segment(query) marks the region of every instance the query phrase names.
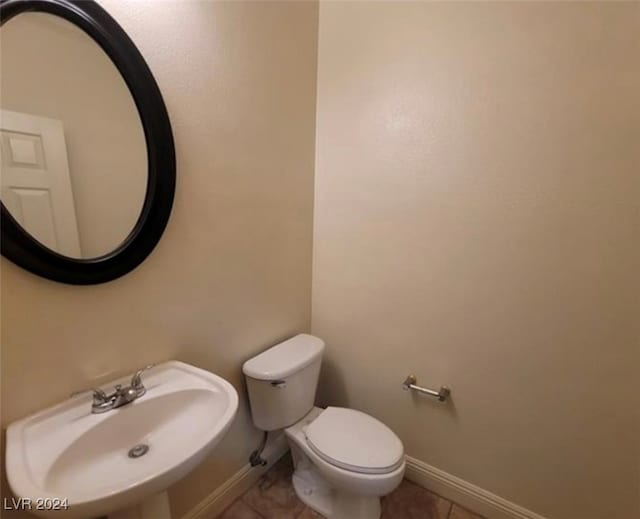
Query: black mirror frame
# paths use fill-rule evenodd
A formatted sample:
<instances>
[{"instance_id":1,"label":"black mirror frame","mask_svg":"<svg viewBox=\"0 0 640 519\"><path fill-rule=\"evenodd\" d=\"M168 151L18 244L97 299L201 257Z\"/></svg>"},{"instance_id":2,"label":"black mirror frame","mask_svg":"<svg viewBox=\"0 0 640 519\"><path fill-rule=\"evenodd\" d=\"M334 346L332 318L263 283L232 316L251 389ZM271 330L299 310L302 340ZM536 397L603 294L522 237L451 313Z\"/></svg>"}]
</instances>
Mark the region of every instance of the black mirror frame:
<instances>
[{"instance_id":1,"label":"black mirror frame","mask_svg":"<svg viewBox=\"0 0 640 519\"><path fill-rule=\"evenodd\" d=\"M85 31L108 55L124 79L136 104L142 124L147 145L148 177L145 199L139 218L134 228L121 245L106 255L89 259L76 259L64 256L44 246L25 231L15 220L2 203L1 210L1 251L3 256L32 273L60 282L77 285L99 284L113 280L133 270L151 253L162 235L170 216L175 190L175 148L169 118L161 93L147 64L133 42L113 18L93 0L0 0L0 25L23 12L44 12L63 18Z\"/></svg>"}]
</instances>

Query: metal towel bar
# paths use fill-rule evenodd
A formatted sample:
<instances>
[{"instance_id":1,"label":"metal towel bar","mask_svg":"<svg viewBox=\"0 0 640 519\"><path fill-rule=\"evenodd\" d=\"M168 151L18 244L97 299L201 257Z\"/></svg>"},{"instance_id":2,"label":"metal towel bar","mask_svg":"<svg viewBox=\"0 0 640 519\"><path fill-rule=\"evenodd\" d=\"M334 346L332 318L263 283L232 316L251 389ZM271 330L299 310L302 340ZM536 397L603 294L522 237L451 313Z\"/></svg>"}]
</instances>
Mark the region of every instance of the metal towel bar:
<instances>
[{"instance_id":1,"label":"metal towel bar","mask_svg":"<svg viewBox=\"0 0 640 519\"><path fill-rule=\"evenodd\" d=\"M451 391L448 387L442 385L438 391L422 387L417 385L417 380L415 375L411 374L405 379L402 385L403 389L407 391L411 390L437 398L441 402L446 401L450 395Z\"/></svg>"}]
</instances>

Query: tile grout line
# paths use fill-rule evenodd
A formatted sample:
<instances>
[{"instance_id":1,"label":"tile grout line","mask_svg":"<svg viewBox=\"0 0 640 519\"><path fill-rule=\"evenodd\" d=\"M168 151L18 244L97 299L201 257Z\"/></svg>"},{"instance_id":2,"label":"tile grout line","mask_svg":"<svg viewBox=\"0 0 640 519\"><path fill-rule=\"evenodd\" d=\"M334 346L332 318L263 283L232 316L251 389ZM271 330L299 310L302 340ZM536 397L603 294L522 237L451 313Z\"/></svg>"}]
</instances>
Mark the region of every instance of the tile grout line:
<instances>
[{"instance_id":1,"label":"tile grout line","mask_svg":"<svg viewBox=\"0 0 640 519\"><path fill-rule=\"evenodd\" d=\"M249 492L247 491L241 495L238 499L240 501L256 514L262 519L266 519L264 515L263 515L257 510L248 502L244 499L245 495ZM257 482L256 485L258 484Z\"/></svg>"}]
</instances>

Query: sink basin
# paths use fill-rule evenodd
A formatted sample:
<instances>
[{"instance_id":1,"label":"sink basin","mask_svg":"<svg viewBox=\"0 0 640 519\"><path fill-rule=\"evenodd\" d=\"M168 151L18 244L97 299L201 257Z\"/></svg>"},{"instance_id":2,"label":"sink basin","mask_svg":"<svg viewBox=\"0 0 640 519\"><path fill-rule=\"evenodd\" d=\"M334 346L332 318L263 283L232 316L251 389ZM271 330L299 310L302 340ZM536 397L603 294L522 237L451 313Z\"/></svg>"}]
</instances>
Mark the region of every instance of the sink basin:
<instances>
[{"instance_id":1,"label":"sink basin","mask_svg":"<svg viewBox=\"0 0 640 519\"><path fill-rule=\"evenodd\" d=\"M217 375L178 361L171 361L153 367L144 373L143 382L147 389L147 393L129 404L102 414L91 414L91 393L85 393L11 424L7 430L6 467L10 486L18 497L32 499L31 513L61 519L85 519L103 515L128 507L164 490L200 463L227 431L237 411L238 397L233 386ZM115 384L129 385L129 376L102 387L109 392ZM43 508L58 504L59 510L35 510L37 503L46 504ZM128 454L135 446L142 446L135 451L140 457L132 458Z\"/></svg>"}]
</instances>

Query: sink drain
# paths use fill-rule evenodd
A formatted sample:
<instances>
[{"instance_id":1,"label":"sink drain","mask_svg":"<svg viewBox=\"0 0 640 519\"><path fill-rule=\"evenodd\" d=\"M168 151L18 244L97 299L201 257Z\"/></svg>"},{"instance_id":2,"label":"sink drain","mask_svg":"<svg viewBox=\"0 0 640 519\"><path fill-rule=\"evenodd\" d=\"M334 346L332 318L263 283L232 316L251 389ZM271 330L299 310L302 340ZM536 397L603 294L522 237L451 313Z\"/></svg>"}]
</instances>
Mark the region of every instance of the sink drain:
<instances>
[{"instance_id":1,"label":"sink drain","mask_svg":"<svg viewBox=\"0 0 640 519\"><path fill-rule=\"evenodd\" d=\"M138 458L144 455L148 452L149 448L149 446L145 444L138 444L130 449L128 452L128 457L133 458Z\"/></svg>"}]
</instances>

